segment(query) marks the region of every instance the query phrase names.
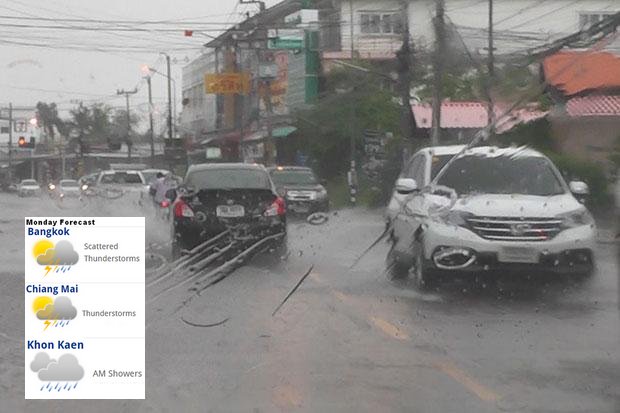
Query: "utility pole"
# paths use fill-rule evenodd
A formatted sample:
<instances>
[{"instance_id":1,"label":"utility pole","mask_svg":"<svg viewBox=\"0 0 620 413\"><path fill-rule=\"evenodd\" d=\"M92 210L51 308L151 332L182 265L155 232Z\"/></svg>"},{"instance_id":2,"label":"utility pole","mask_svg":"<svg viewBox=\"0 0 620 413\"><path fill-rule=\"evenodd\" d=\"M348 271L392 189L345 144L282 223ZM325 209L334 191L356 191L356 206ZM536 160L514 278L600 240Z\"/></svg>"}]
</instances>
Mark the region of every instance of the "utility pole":
<instances>
[{"instance_id":1,"label":"utility pole","mask_svg":"<svg viewBox=\"0 0 620 413\"><path fill-rule=\"evenodd\" d=\"M398 83L401 94L401 133L403 138L408 139L412 138L416 129L415 119L412 112L410 91L411 87L411 67L412 63L408 13L408 0L401 0L401 11L403 32L402 35L402 45L396 54L399 63L398 74Z\"/></svg>"},{"instance_id":2,"label":"utility pole","mask_svg":"<svg viewBox=\"0 0 620 413\"><path fill-rule=\"evenodd\" d=\"M493 126L495 118L494 113L494 107L491 93L494 82L494 54L493 23L493 0L488 0L488 76L487 84L488 104L488 124L491 126L489 132L490 137L494 134L494 128Z\"/></svg>"},{"instance_id":3,"label":"utility pole","mask_svg":"<svg viewBox=\"0 0 620 413\"><path fill-rule=\"evenodd\" d=\"M149 130L150 140L151 162L151 167L154 167L155 163L155 157L154 138L153 115L152 91L151 84L151 75L145 77L146 78L148 89L149 116Z\"/></svg>"},{"instance_id":4,"label":"utility pole","mask_svg":"<svg viewBox=\"0 0 620 413\"><path fill-rule=\"evenodd\" d=\"M349 0L349 4L350 34L350 58L352 62L354 58L354 19L353 4L353 0Z\"/></svg>"},{"instance_id":5,"label":"utility pole","mask_svg":"<svg viewBox=\"0 0 620 413\"><path fill-rule=\"evenodd\" d=\"M356 204L357 198L357 192L358 184L357 180L356 161L355 152L356 154L356 147L355 142L357 121L355 107L354 103L350 105L351 111L350 125L351 130L350 141L350 169L348 173L347 178L348 183L350 192L350 201L353 206L357 205ZM352 95L355 96L356 88L354 87L352 91Z\"/></svg>"},{"instance_id":6,"label":"utility pole","mask_svg":"<svg viewBox=\"0 0 620 413\"><path fill-rule=\"evenodd\" d=\"M272 121L273 107L272 103L271 82L270 78L264 81L265 89L265 103L267 114L267 138L265 142L264 155L265 164L268 166L275 165L275 155L274 157L275 150L273 140L273 125Z\"/></svg>"},{"instance_id":7,"label":"utility pole","mask_svg":"<svg viewBox=\"0 0 620 413\"><path fill-rule=\"evenodd\" d=\"M170 58L169 54L161 53L165 55L167 64L167 73L168 103L168 137L171 141L173 139L172 116L172 109L171 86L171 65Z\"/></svg>"},{"instance_id":8,"label":"utility pole","mask_svg":"<svg viewBox=\"0 0 620 413\"><path fill-rule=\"evenodd\" d=\"M131 150L132 144L130 138L130 132L131 128L129 96L137 93L137 88L133 88L135 89L129 91L121 90L117 90L117 95L124 95L126 100L126 120L127 124L126 137L126 142L128 149L128 159L131 159Z\"/></svg>"},{"instance_id":9,"label":"utility pole","mask_svg":"<svg viewBox=\"0 0 620 413\"><path fill-rule=\"evenodd\" d=\"M435 146L439 145L441 130L441 115L442 97L443 75L444 68L445 38L444 4L444 0L436 0L436 15L434 19L435 37L436 42L434 56L434 84L433 103L432 124L431 145Z\"/></svg>"},{"instance_id":10,"label":"utility pole","mask_svg":"<svg viewBox=\"0 0 620 413\"><path fill-rule=\"evenodd\" d=\"M13 121L13 112L12 103L9 103L9 129L8 152L8 172L9 184L13 183L12 182L12 143Z\"/></svg>"},{"instance_id":11,"label":"utility pole","mask_svg":"<svg viewBox=\"0 0 620 413\"><path fill-rule=\"evenodd\" d=\"M357 194L357 175L356 170L355 147L355 132L356 118L355 105L351 104L351 116L350 123L351 121L350 150L350 168L347 177L350 193L350 201L353 206L356 206ZM353 0L349 0L349 19L350 33L349 31L350 39L350 60L353 64L354 54L354 19ZM354 86L352 93L355 94L355 88Z\"/></svg>"}]
</instances>

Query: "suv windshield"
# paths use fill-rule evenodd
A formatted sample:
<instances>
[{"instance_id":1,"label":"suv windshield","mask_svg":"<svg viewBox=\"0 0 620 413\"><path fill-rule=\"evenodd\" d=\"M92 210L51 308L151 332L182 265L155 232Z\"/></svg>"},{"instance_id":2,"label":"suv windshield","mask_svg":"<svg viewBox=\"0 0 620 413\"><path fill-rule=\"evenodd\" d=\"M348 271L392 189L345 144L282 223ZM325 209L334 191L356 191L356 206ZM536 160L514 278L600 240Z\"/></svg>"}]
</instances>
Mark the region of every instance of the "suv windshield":
<instances>
[{"instance_id":1,"label":"suv windshield","mask_svg":"<svg viewBox=\"0 0 620 413\"><path fill-rule=\"evenodd\" d=\"M78 185L77 181L61 181L60 184L63 187L78 187Z\"/></svg>"},{"instance_id":2,"label":"suv windshield","mask_svg":"<svg viewBox=\"0 0 620 413\"><path fill-rule=\"evenodd\" d=\"M36 181L34 180L24 180L23 182L22 180L22 185L38 185Z\"/></svg>"},{"instance_id":3,"label":"suv windshield","mask_svg":"<svg viewBox=\"0 0 620 413\"><path fill-rule=\"evenodd\" d=\"M558 178L552 169L549 161L541 157L508 157L504 156L490 157L479 155L467 155L454 161L440 178L437 183L454 189L459 195L484 193L497 194L519 194L543 196L548 196L562 194L564 190Z\"/></svg>"},{"instance_id":4,"label":"suv windshield","mask_svg":"<svg viewBox=\"0 0 620 413\"><path fill-rule=\"evenodd\" d=\"M189 173L186 179L186 185L193 186L196 190L209 189L270 189L270 185L268 175L264 171L249 169L207 169L194 171Z\"/></svg>"},{"instance_id":5,"label":"suv windshield","mask_svg":"<svg viewBox=\"0 0 620 413\"><path fill-rule=\"evenodd\" d=\"M273 180L276 185L313 185L317 184L317 180L312 171L310 170L283 170L274 170L270 173Z\"/></svg>"}]
</instances>

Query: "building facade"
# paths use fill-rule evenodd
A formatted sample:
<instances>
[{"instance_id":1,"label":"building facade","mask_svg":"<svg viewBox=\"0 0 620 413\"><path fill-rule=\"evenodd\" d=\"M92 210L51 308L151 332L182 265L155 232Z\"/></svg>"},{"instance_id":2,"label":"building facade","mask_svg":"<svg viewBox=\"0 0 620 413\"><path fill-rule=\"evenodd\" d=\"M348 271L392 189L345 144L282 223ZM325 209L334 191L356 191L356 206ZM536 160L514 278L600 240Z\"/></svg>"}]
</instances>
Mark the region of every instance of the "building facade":
<instances>
[{"instance_id":1,"label":"building facade","mask_svg":"<svg viewBox=\"0 0 620 413\"><path fill-rule=\"evenodd\" d=\"M213 73L216 69L216 58L215 53L211 50L205 50L202 54L183 67L182 72L182 109L180 117L180 135L188 137L198 140L204 135L216 129L217 121L217 116L216 99L215 95L205 94L204 81L204 75L207 73Z\"/></svg>"},{"instance_id":2,"label":"building facade","mask_svg":"<svg viewBox=\"0 0 620 413\"><path fill-rule=\"evenodd\" d=\"M321 13L321 42L324 58L349 58L352 51L358 58L379 60L394 58L402 43L403 25L408 24L411 39L417 49L427 49L432 47L434 40L433 18L436 12L436 0L410 0L404 3L397 0L332 0L327 9ZM529 48L543 45L595 23L608 16L620 11L620 3L616 0L585 0L581 1L557 0L534 2L527 0L493 0L494 42L495 53L499 55L521 52ZM445 0L445 21L456 29L472 54L486 55L488 43L488 1L458 0ZM606 48L620 53L620 41L616 40ZM336 34L334 27L339 29Z\"/></svg>"}]
</instances>

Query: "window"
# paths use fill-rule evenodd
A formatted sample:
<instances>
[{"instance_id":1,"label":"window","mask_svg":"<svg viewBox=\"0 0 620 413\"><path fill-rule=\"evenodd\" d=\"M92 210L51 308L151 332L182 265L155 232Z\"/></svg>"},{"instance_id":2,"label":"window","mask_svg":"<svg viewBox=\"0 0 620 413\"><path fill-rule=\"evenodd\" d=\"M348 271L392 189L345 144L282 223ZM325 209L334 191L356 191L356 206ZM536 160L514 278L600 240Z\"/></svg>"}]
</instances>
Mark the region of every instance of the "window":
<instances>
[{"instance_id":1,"label":"window","mask_svg":"<svg viewBox=\"0 0 620 413\"><path fill-rule=\"evenodd\" d=\"M613 14L611 13L589 12L579 13L579 25L580 29L586 29L596 24L607 17Z\"/></svg>"},{"instance_id":2,"label":"window","mask_svg":"<svg viewBox=\"0 0 620 413\"><path fill-rule=\"evenodd\" d=\"M399 13L393 13L367 12L363 12L360 14L361 18L361 32L367 34L388 34L393 33L395 34L402 33L402 23Z\"/></svg>"},{"instance_id":3,"label":"window","mask_svg":"<svg viewBox=\"0 0 620 413\"><path fill-rule=\"evenodd\" d=\"M186 179L187 184L193 186L198 190L209 189L270 189L270 183L266 172L260 170L248 169L205 169L203 170L197 170L189 173Z\"/></svg>"}]
</instances>

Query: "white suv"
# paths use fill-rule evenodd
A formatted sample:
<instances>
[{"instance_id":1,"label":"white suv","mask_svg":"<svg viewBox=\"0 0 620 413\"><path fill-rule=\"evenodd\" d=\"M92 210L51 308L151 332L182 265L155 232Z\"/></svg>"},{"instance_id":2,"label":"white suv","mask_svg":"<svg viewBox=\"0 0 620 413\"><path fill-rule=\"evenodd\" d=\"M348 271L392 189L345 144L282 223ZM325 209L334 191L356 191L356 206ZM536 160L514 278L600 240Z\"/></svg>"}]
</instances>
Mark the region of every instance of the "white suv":
<instances>
[{"instance_id":1,"label":"white suv","mask_svg":"<svg viewBox=\"0 0 620 413\"><path fill-rule=\"evenodd\" d=\"M451 158L465 150L464 146L446 146L422 149L412 157L402 172L386 211L386 217L393 246L388 259L397 270L410 270L419 286L429 286L439 274L514 269L526 271L548 271L562 273L590 273L593 267L593 253L596 229L593 218L582 203L588 192L586 183L574 181L567 185L559 171L547 157L531 149L521 148L476 147L466 150L450 163ZM446 168L436 180L437 175L446 163Z\"/></svg>"}]
</instances>

